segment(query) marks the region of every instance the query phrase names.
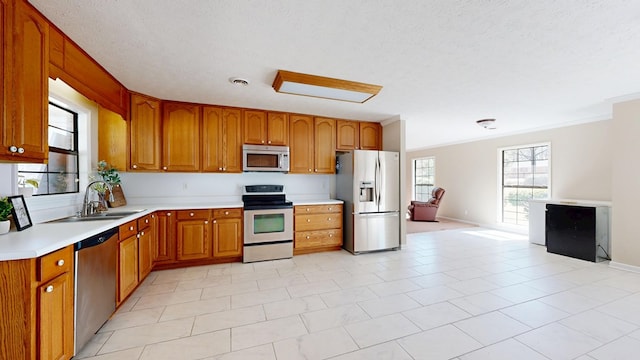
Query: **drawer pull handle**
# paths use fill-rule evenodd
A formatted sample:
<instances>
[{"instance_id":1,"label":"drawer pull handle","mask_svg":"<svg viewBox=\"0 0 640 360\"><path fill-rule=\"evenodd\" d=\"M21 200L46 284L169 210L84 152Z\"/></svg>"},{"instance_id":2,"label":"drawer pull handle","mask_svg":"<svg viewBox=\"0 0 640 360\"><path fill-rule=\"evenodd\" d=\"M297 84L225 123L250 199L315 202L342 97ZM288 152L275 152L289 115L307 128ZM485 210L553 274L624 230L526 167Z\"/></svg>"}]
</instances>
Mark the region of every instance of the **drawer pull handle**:
<instances>
[{"instance_id":1,"label":"drawer pull handle","mask_svg":"<svg viewBox=\"0 0 640 360\"><path fill-rule=\"evenodd\" d=\"M224 212L225 215L229 215L229 212L227 211Z\"/></svg>"},{"instance_id":2,"label":"drawer pull handle","mask_svg":"<svg viewBox=\"0 0 640 360\"><path fill-rule=\"evenodd\" d=\"M332 209L332 207L329 207L328 210L331 211Z\"/></svg>"},{"instance_id":3,"label":"drawer pull handle","mask_svg":"<svg viewBox=\"0 0 640 360\"><path fill-rule=\"evenodd\" d=\"M62 259L61 259L57 261L56 264L59 267L63 266L65 263L66 262Z\"/></svg>"},{"instance_id":4,"label":"drawer pull handle","mask_svg":"<svg viewBox=\"0 0 640 360\"><path fill-rule=\"evenodd\" d=\"M46 287L45 292L49 293L53 292L54 288L53 285L50 285Z\"/></svg>"},{"instance_id":5,"label":"drawer pull handle","mask_svg":"<svg viewBox=\"0 0 640 360\"><path fill-rule=\"evenodd\" d=\"M132 227L131 225L129 228L130 231L133 231L134 229L133 225Z\"/></svg>"},{"instance_id":6,"label":"drawer pull handle","mask_svg":"<svg viewBox=\"0 0 640 360\"><path fill-rule=\"evenodd\" d=\"M309 212L310 210L310 208L306 208L306 211Z\"/></svg>"},{"instance_id":7,"label":"drawer pull handle","mask_svg":"<svg viewBox=\"0 0 640 360\"><path fill-rule=\"evenodd\" d=\"M195 216L194 215L194 213L192 212L188 215L191 217Z\"/></svg>"}]
</instances>

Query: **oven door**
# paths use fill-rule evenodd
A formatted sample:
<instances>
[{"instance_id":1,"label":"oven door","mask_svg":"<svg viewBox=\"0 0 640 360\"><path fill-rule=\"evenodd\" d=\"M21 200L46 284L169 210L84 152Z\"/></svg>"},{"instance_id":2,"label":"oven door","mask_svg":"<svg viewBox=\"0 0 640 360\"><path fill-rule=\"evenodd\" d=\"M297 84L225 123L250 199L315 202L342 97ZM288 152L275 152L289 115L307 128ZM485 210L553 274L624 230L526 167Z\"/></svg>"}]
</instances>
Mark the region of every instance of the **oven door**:
<instances>
[{"instance_id":1,"label":"oven door","mask_svg":"<svg viewBox=\"0 0 640 360\"><path fill-rule=\"evenodd\" d=\"M271 209L249 210L244 210L244 245L293 240L293 208L283 208L281 209Z\"/></svg>"}]
</instances>

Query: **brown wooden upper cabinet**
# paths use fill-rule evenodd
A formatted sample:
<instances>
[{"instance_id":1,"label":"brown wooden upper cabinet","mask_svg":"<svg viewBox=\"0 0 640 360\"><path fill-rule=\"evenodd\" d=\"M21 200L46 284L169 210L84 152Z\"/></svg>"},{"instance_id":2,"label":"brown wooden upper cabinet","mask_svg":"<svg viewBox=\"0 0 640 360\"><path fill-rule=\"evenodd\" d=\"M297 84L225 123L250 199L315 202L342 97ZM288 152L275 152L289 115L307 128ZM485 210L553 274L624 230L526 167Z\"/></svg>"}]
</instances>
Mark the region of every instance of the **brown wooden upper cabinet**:
<instances>
[{"instance_id":1,"label":"brown wooden upper cabinet","mask_svg":"<svg viewBox=\"0 0 640 360\"><path fill-rule=\"evenodd\" d=\"M380 123L370 122L360 122L359 129L359 143L360 149L365 150L382 150L382 127Z\"/></svg>"},{"instance_id":2,"label":"brown wooden upper cabinet","mask_svg":"<svg viewBox=\"0 0 640 360\"><path fill-rule=\"evenodd\" d=\"M200 170L200 156L201 150L200 145L201 107L197 105L177 102L163 102L162 130L163 134L162 151L162 170L171 171L196 172Z\"/></svg>"},{"instance_id":3,"label":"brown wooden upper cabinet","mask_svg":"<svg viewBox=\"0 0 640 360\"><path fill-rule=\"evenodd\" d=\"M257 110L243 110L244 130L244 143L249 144L287 146L289 138L289 117L287 113L275 112L268 112Z\"/></svg>"},{"instance_id":4,"label":"brown wooden upper cabinet","mask_svg":"<svg viewBox=\"0 0 640 360\"><path fill-rule=\"evenodd\" d=\"M131 96L130 147L130 170L141 170L156 171L160 170L161 162L161 144L162 140L161 121L161 101L157 99L143 95L132 93Z\"/></svg>"},{"instance_id":5,"label":"brown wooden upper cabinet","mask_svg":"<svg viewBox=\"0 0 640 360\"><path fill-rule=\"evenodd\" d=\"M242 172L242 123L241 110L233 108L225 108L213 106L203 106L202 139L202 171L207 172L230 172L235 173Z\"/></svg>"},{"instance_id":6,"label":"brown wooden upper cabinet","mask_svg":"<svg viewBox=\"0 0 640 360\"><path fill-rule=\"evenodd\" d=\"M46 163L48 158L48 111L49 25L45 18L24 1L1 1L0 6L1 47L0 58L2 80L0 100L0 139L2 146L0 150L0 160L6 161Z\"/></svg>"},{"instance_id":7,"label":"brown wooden upper cabinet","mask_svg":"<svg viewBox=\"0 0 640 360\"><path fill-rule=\"evenodd\" d=\"M355 150L360 148L360 129L359 122L355 121L343 120L337 120L337 133L336 150Z\"/></svg>"},{"instance_id":8,"label":"brown wooden upper cabinet","mask_svg":"<svg viewBox=\"0 0 640 360\"><path fill-rule=\"evenodd\" d=\"M336 153L335 149L336 141L336 119L315 118L305 115L297 115L291 114L290 119L290 173L317 174L328 174L335 173L335 167Z\"/></svg>"}]
</instances>

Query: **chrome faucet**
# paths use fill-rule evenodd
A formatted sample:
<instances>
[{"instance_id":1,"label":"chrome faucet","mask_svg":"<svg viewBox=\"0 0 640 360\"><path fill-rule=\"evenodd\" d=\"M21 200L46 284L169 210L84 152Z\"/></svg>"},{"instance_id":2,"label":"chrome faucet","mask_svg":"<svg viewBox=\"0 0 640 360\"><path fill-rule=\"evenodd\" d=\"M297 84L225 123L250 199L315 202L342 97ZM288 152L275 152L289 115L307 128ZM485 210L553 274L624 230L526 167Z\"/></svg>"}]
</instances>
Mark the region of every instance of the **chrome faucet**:
<instances>
[{"instance_id":1,"label":"chrome faucet","mask_svg":"<svg viewBox=\"0 0 640 360\"><path fill-rule=\"evenodd\" d=\"M89 200L89 195L91 188L91 186L97 183L102 183L106 186L110 193L109 197L109 201L114 201L114 197L111 185L102 180L97 180L89 183L86 188L81 215L82 216L88 216L94 214L96 209Z\"/></svg>"}]
</instances>

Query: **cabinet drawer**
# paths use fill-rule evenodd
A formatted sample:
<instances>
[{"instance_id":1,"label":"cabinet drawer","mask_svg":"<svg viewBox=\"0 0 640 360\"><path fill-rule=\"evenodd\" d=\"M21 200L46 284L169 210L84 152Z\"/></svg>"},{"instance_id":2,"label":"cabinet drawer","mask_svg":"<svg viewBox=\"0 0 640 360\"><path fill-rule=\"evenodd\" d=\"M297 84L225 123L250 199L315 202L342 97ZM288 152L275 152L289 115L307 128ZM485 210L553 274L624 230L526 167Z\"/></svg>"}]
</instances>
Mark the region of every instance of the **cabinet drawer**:
<instances>
[{"instance_id":1,"label":"cabinet drawer","mask_svg":"<svg viewBox=\"0 0 640 360\"><path fill-rule=\"evenodd\" d=\"M73 250L73 246L67 246L67 247L43 256L37 259L38 265L38 281L46 281L71 270L72 268Z\"/></svg>"},{"instance_id":2,"label":"cabinet drawer","mask_svg":"<svg viewBox=\"0 0 640 360\"><path fill-rule=\"evenodd\" d=\"M149 214L137 219L137 227L139 231L145 229L151 225L152 224L152 220L153 214Z\"/></svg>"},{"instance_id":3,"label":"cabinet drawer","mask_svg":"<svg viewBox=\"0 0 640 360\"><path fill-rule=\"evenodd\" d=\"M338 229L331 229L333 230L306 231L296 232L294 246L296 249L326 246L338 246L342 245L342 230Z\"/></svg>"},{"instance_id":4,"label":"cabinet drawer","mask_svg":"<svg viewBox=\"0 0 640 360\"><path fill-rule=\"evenodd\" d=\"M237 218L242 217L242 209L240 208L229 208L225 209L217 209L213 210L213 216L215 219L226 218Z\"/></svg>"},{"instance_id":5,"label":"cabinet drawer","mask_svg":"<svg viewBox=\"0 0 640 360\"><path fill-rule=\"evenodd\" d=\"M179 220L200 219L209 219L211 213L209 209L199 209L197 210L183 210L177 211L177 217Z\"/></svg>"},{"instance_id":6,"label":"cabinet drawer","mask_svg":"<svg viewBox=\"0 0 640 360\"><path fill-rule=\"evenodd\" d=\"M342 204L327 204L325 205L317 205L299 206L295 206L294 211L295 214L307 214L330 213L337 213L342 211Z\"/></svg>"},{"instance_id":7,"label":"cabinet drawer","mask_svg":"<svg viewBox=\"0 0 640 360\"><path fill-rule=\"evenodd\" d=\"M334 229L342 227L342 218L341 214L337 213L331 213L327 214L320 214L298 215L295 216L295 231L319 230L328 229Z\"/></svg>"},{"instance_id":8,"label":"cabinet drawer","mask_svg":"<svg viewBox=\"0 0 640 360\"><path fill-rule=\"evenodd\" d=\"M121 241L126 239L137 234L137 220L133 220L119 226L119 240Z\"/></svg>"}]
</instances>

